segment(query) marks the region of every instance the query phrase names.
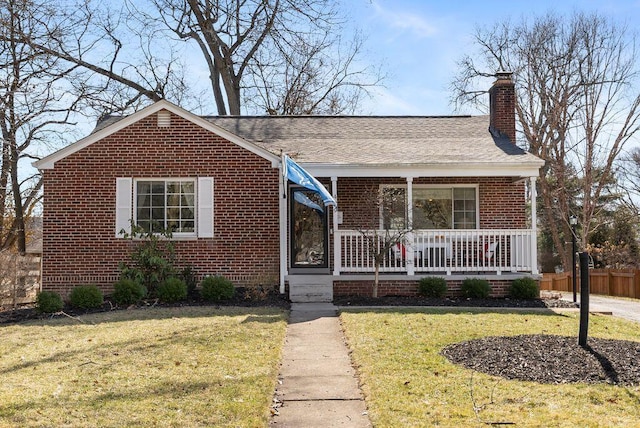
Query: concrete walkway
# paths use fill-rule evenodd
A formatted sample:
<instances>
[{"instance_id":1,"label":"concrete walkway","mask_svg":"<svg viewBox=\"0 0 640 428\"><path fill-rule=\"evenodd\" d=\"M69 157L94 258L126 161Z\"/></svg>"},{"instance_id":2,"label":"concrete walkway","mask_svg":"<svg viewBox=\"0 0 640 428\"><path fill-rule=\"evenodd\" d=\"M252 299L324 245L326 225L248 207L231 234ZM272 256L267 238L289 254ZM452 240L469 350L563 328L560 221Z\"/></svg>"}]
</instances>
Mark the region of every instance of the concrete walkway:
<instances>
[{"instance_id":1,"label":"concrete walkway","mask_svg":"<svg viewBox=\"0 0 640 428\"><path fill-rule=\"evenodd\" d=\"M640 300L615 298L593 294L589 296L589 311L592 312L610 313L615 316L637 322L640 322ZM563 300L573 301L573 294L569 292L561 292ZM580 303L580 294L578 291L577 296L577 302Z\"/></svg>"},{"instance_id":2,"label":"concrete walkway","mask_svg":"<svg viewBox=\"0 0 640 428\"><path fill-rule=\"evenodd\" d=\"M275 427L303 427L307 428L322 427L372 427L367 415L365 404L350 358L337 315L337 309L332 303L296 303L292 304L289 324L287 330L278 387L275 394L277 415L273 415L270 426Z\"/></svg>"}]
</instances>

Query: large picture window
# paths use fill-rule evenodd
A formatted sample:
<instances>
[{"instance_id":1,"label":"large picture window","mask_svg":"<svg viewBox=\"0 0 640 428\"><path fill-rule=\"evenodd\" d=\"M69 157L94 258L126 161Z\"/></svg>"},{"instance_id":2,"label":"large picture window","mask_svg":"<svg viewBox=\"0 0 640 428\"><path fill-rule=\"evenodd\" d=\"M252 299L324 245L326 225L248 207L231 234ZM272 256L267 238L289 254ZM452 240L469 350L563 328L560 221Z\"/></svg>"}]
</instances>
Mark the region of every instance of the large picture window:
<instances>
[{"instance_id":1,"label":"large picture window","mask_svg":"<svg viewBox=\"0 0 640 428\"><path fill-rule=\"evenodd\" d=\"M477 187L456 187L415 185L412 190L413 199L411 204L414 229L477 229ZM381 189L384 202L381 211L381 223L384 228L401 228L406 226L407 218L406 187L394 186L385 186Z\"/></svg>"},{"instance_id":2,"label":"large picture window","mask_svg":"<svg viewBox=\"0 0 640 428\"><path fill-rule=\"evenodd\" d=\"M146 231L159 232L165 230L175 234L195 234L195 218L196 206L195 180L135 180L135 223Z\"/></svg>"}]
</instances>

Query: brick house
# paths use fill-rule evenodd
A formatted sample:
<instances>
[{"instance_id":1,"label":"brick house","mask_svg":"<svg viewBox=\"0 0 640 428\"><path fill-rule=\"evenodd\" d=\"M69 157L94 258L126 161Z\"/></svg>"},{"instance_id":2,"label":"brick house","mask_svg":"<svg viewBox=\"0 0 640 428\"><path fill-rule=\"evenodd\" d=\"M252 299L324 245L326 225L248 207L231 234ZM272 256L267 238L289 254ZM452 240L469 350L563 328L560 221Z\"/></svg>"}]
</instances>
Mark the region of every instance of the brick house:
<instances>
[{"instance_id":1,"label":"brick house","mask_svg":"<svg viewBox=\"0 0 640 428\"><path fill-rule=\"evenodd\" d=\"M381 262L380 294L415 294L417 281L425 275L445 276L454 294L463 279L470 276L490 279L495 295L503 294L513 278L537 275L535 182L543 161L515 146L515 96L510 74L502 73L490 89L490 116L404 117L325 117L321 116L199 117L163 100L129 116L105 120L89 136L33 164L45 175L42 288L66 294L77 284L98 284L108 293L119 276L118 263L128 259L132 244L118 232L129 229L132 221L146 228L156 222L172 230L178 262L193 266L199 275L223 274L239 286L269 283L290 294L292 300L327 300L338 294L369 293L375 267L363 231L404 229L402 241L390 249ZM282 156L284 152L324 184L337 200L337 208L325 207L317 194L282 179ZM377 194L395 195L394 201L375 204Z\"/></svg>"}]
</instances>

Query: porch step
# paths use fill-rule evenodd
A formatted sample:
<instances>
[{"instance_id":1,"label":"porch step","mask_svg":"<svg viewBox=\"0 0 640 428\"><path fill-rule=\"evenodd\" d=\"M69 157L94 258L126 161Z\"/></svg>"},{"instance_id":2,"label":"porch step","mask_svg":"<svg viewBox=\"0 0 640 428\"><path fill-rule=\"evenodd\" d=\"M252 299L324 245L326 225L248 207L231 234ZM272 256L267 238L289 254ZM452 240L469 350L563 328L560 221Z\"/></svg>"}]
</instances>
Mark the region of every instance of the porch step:
<instances>
[{"instance_id":1,"label":"porch step","mask_svg":"<svg viewBox=\"0 0 640 428\"><path fill-rule=\"evenodd\" d=\"M333 298L333 281L331 276L317 275L292 275L288 277L289 285L289 297L292 303L332 302Z\"/></svg>"}]
</instances>

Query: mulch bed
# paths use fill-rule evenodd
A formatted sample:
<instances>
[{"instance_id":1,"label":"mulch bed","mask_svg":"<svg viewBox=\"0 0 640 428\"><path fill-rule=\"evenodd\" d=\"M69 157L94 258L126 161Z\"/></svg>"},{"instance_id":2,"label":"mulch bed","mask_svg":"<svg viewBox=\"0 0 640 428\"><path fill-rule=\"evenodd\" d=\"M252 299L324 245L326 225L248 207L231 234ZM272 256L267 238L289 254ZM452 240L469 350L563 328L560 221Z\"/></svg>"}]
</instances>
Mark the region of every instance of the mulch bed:
<instances>
[{"instance_id":1,"label":"mulch bed","mask_svg":"<svg viewBox=\"0 0 640 428\"><path fill-rule=\"evenodd\" d=\"M529 299L493 298L477 299L458 297L436 298L430 298L418 296L411 297L407 296L385 296L376 298L359 296L335 296L333 301L335 305L340 306L427 306L450 307L464 307L529 308L577 308L575 304L569 301L553 298Z\"/></svg>"},{"instance_id":2,"label":"mulch bed","mask_svg":"<svg viewBox=\"0 0 640 428\"><path fill-rule=\"evenodd\" d=\"M626 386L640 385L640 342L593 338L589 338L586 347L579 346L576 337L545 335L520 335L511 337L489 337L454 344L444 348L441 354L454 363L484 373L511 379L549 384L576 383L605 383Z\"/></svg>"},{"instance_id":3,"label":"mulch bed","mask_svg":"<svg viewBox=\"0 0 640 428\"><path fill-rule=\"evenodd\" d=\"M74 309L67 305L63 310L65 314L72 316L79 316L91 313L106 312L117 310L145 309L152 307L174 307L197 306L228 307L232 306L237 307L278 307L284 309L290 309L290 303L287 297L276 292L271 292L259 297L248 296L243 288L237 288L234 296L230 299L215 303L208 302L201 299L197 296L192 296L186 301L174 304L167 304L161 303L156 300L146 300L136 306L124 307L119 307L112 303L106 299L102 307L86 311L78 310ZM37 311L33 305L28 305L14 309L0 310L0 324L15 323L35 319L44 319L62 315L43 314Z\"/></svg>"}]
</instances>

